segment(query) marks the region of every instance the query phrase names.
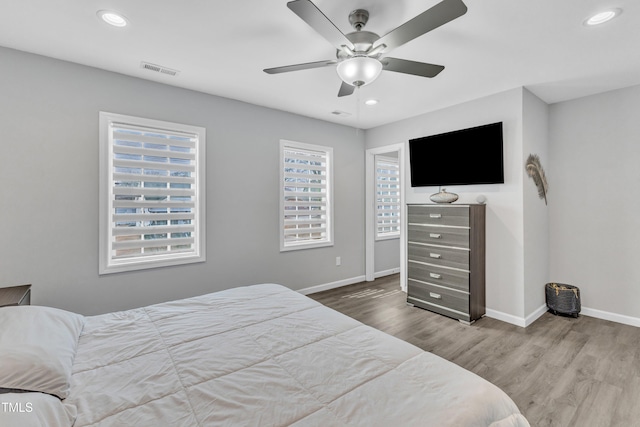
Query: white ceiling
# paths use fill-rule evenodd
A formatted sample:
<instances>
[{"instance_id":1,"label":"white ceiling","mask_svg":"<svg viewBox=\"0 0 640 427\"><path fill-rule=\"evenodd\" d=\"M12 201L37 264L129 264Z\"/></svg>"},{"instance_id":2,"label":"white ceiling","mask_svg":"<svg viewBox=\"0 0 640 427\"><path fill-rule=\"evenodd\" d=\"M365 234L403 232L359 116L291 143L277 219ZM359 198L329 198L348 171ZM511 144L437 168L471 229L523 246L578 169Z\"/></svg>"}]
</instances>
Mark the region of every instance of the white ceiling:
<instances>
[{"instance_id":1,"label":"white ceiling","mask_svg":"<svg viewBox=\"0 0 640 427\"><path fill-rule=\"evenodd\" d=\"M335 48L286 7L287 0L189 0L185 1L167 0L0 0L0 45L64 60L325 120L366 129L524 85L548 104L640 83L640 0L464 0L469 9L465 15L392 51L389 56L447 66L441 74L432 79L384 71L377 81L347 97L337 98L340 81L333 67L270 75L261 71L266 68L335 58ZM439 0L313 0L344 34L352 31L348 21L349 11L359 8L369 9L370 17L366 30L383 35L437 3ZM599 27L585 27L582 22L593 13L609 7L623 8L619 17ZM102 9L117 10L128 18L131 24L123 29L107 26L95 14ZM181 71L175 78L140 68L141 60ZM381 101L376 107L366 107L363 102L371 97ZM336 110L346 112L348 116L330 114Z\"/></svg>"}]
</instances>

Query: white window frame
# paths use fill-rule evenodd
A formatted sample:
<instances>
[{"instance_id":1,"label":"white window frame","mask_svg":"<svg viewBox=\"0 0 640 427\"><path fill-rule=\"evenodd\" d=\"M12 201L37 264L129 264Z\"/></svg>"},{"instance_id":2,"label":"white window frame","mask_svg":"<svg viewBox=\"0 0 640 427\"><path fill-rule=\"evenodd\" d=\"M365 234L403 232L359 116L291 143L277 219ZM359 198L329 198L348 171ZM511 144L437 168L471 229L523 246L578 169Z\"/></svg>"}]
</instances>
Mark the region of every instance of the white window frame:
<instances>
[{"instance_id":1,"label":"white window frame","mask_svg":"<svg viewBox=\"0 0 640 427\"><path fill-rule=\"evenodd\" d=\"M332 246L334 242L333 227L333 148L324 146L285 140L280 140L280 179L279 183L280 215L280 251L287 251ZM323 194L324 214L321 220L313 220L315 226L320 225L324 230L321 237L304 239L304 237L296 241L287 241L285 235L291 235L291 231L286 228L297 221L306 222L302 219L286 219L286 211L294 202L286 203L291 193L285 191L285 169L286 165L285 159L287 151L298 151L307 155L316 155L324 158L323 175L324 184L314 184L316 188L320 187L319 193ZM304 190L305 186L298 186ZM309 233L298 233L303 235Z\"/></svg>"},{"instance_id":2,"label":"white window frame","mask_svg":"<svg viewBox=\"0 0 640 427\"><path fill-rule=\"evenodd\" d=\"M106 112L99 112L99 274L106 274L202 262L206 260L205 164L206 128ZM170 236L164 241L182 238L183 247L192 246L188 248L173 249L169 243L166 252L154 252L145 254L145 249L141 249L139 254L129 256L125 255L115 256L118 246L116 242L117 236L122 227L116 227L115 189L118 178L114 163L114 129L128 128L134 132L145 132L184 137L190 140L188 149L189 163L188 187L183 190L172 188L165 193L170 197L182 197L176 201L158 201L154 209L169 208L177 203L185 203L184 199L190 196L191 211L188 219L178 219L186 222L188 236L175 237L170 234L182 233L186 225L181 222L171 223L172 218L164 218L160 222L166 222L168 230L152 230L157 234L165 234ZM143 223L151 221L141 220L142 225L135 225L137 231L153 225ZM135 211L132 215L144 214L146 208L131 208ZM143 143L142 147L133 147L132 152L149 150ZM140 180L141 185L133 188L146 188L147 181ZM176 183L173 178L167 177L168 186ZM146 240L144 236L153 234L149 232L140 234L140 240ZM175 150L176 143L167 150ZM166 171L170 176L174 169ZM163 188L152 190L162 192ZM167 160L172 164L176 160ZM144 165L140 165L139 169L144 169ZM138 135L143 139L148 136ZM138 222L134 218L130 222ZM160 153L159 158L165 157ZM185 196L184 191L190 194Z\"/></svg>"},{"instance_id":3,"label":"white window frame","mask_svg":"<svg viewBox=\"0 0 640 427\"><path fill-rule=\"evenodd\" d=\"M375 200L376 204L375 211L376 218L375 225L375 241L400 238L401 222L401 192L400 179L401 181L399 159L377 154L375 157L375 187L376 195ZM382 231L383 225L381 223L383 215L390 213L389 210L396 213L395 221L391 222L393 231ZM394 193L396 194L381 195L380 192L385 188L382 186L395 182L395 189L390 188L386 188L386 193ZM390 178L389 173L380 173L380 169L395 173L397 177L394 182ZM392 199L396 200L395 202L381 199Z\"/></svg>"}]
</instances>

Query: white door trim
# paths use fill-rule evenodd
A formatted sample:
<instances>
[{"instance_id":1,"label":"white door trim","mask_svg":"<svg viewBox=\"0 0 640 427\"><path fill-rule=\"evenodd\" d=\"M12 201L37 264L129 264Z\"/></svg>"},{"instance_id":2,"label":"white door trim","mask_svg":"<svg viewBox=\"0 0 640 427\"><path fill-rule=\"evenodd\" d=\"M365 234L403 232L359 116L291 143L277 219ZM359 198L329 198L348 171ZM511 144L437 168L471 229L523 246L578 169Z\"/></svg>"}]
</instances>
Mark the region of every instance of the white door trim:
<instances>
[{"instance_id":1,"label":"white door trim","mask_svg":"<svg viewBox=\"0 0 640 427\"><path fill-rule=\"evenodd\" d=\"M373 281L375 278L375 165L375 155L397 151L398 155L401 180L400 181L401 219L400 242L400 282L402 290L406 290L406 258L405 254L406 248L406 221L405 188L406 175L405 170L405 159L406 143L399 143L381 147L366 149L365 174L365 277L367 281Z\"/></svg>"}]
</instances>

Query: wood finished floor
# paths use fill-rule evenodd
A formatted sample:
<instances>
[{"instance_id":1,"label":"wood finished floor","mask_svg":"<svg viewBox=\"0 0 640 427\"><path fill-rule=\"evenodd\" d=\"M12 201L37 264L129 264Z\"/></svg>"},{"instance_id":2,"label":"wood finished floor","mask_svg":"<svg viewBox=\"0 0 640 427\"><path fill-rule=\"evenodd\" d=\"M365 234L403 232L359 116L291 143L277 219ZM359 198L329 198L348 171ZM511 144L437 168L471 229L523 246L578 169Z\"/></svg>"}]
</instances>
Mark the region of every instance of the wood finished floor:
<instances>
[{"instance_id":1,"label":"wood finished floor","mask_svg":"<svg viewBox=\"0 0 640 427\"><path fill-rule=\"evenodd\" d=\"M366 282L308 295L319 302L371 326L409 342L427 351L434 353L475 373L498 386L512 398L533 427L555 426L562 427L627 427L640 426L640 328L629 326L581 315L577 318L557 316L547 312L526 329L487 317L480 319L471 326L465 326L455 320L406 304L406 295L399 290L399 275L392 275L370 282Z\"/></svg>"}]
</instances>

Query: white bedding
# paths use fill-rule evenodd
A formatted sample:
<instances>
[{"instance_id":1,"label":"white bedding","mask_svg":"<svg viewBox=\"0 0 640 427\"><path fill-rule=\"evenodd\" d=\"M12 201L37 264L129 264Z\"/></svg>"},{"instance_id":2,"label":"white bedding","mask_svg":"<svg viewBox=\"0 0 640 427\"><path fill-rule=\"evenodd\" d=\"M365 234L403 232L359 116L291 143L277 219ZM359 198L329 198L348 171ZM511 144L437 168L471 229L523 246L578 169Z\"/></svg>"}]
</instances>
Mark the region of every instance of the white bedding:
<instances>
[{"instance_id":1,"label":"white bedding","mask_svg":"<svg viewBox=\"0 0 640 427\"><path fill-rule=\"evenodd\" d=\"M474 374L436 356L360 323L282 286L266 284L233 289L188 299L86 318L73 367L70 396L65 401L78 407L75 426L323 426L457 426L529 426L510 398L498 388Z\"/></svg>"}]
</instances>

